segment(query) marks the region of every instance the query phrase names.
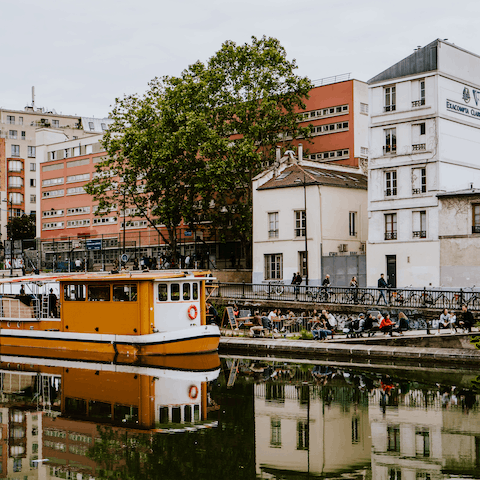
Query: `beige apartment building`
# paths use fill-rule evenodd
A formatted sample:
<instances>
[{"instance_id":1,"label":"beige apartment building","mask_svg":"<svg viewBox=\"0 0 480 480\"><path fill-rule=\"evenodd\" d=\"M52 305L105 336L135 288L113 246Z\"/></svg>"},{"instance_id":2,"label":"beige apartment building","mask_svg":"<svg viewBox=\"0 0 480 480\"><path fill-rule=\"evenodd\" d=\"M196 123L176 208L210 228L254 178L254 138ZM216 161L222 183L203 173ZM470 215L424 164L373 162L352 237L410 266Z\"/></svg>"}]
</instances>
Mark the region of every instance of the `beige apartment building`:
<instances>
[{"instance_id":1,"label":"beige apartment building","mask_svg":"<svg viewBox=\"0 0 480 480\"><path fill-rule=\"evenodd\" d=\"M1 204L0 213L0 241L8 240L6 226L10 216L20 216L24 214L36 215L37 204L40 200L37 196L37 184L39 180L38 164L36 146L36 130L40 128L47 129L56 135L61 134L66 141L100 133L105 130L110 120L59 114L55 111L37 107L33 104L21 110L0 109L0 200Z\"/></svg>"}]
</instances>

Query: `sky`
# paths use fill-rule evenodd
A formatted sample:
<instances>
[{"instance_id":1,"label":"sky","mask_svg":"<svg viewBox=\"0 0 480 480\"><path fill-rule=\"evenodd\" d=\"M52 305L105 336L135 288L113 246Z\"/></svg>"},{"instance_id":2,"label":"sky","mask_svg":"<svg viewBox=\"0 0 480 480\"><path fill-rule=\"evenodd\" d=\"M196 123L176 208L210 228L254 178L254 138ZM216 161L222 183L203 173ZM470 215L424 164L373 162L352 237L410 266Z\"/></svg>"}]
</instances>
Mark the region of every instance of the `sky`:
<instances>
[{"instance_id":1,"label":"sky","mask_svg":"<svg viewBox=\"0 0 480 480\"><path fill-rule=\"evenodd\" d=\"M450 0L405 0L398 2L371 0L179 0L175 1L155 0L16 0L3 3L0 37L3 48L0 81L0 107L21 110L32 102L31 87L35 86L35 105L64 114L101 117L108 116L117 97L147 91L149 80L166 75L175 76L197 60L205 62L228 40L241 44L249 43L252 36L270 36L279 39L286 51L289 60L296 59L298 74L314 80L346 73L359 80L366 81L412 53L417 46L424 46L439 37L480 56L480 0L467 0L457 3Z\"/></svg>"}]
</instances>

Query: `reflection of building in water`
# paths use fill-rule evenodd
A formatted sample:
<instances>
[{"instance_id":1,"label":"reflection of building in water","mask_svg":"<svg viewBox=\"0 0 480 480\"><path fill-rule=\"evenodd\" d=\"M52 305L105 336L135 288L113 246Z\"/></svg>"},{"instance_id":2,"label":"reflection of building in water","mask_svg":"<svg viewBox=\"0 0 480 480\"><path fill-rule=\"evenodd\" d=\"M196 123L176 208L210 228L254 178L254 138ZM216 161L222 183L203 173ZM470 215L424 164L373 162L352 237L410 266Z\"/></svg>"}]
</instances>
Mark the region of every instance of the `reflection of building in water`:
<instances>
[{"instance_id":1,"label":"reflection of building in water","mask_svg":"<svg viewBox=\"0 0 480 480\"><path fill-rule=\"evenodd\" d=\"M394 390L388 396L379 390L371 397L369 411L373 449L372 454L372 477L376 479L403 480L443 478L443 473L458 474L477 474L480 466L480 411L478 407L480 397L467 392L464 396L434 391L411 390L404 394Z\"/></svg>"},{"instance_id":2,"label":"reflection of building in water","mask_svg":"<svg viewBox=\"0 0 480 480\"><path fill-rule=\"evenodd\" d=\"M366 397L361 396L359 403L355 404L355 389L349 386L323 387L308 385L292 385L267 382L255 385L255 422L256 468L257 474L274 474L278 472L308 472L312 474L319 474L349 471L368 465L370 461L370 429L368 419L368 409Z\"/></svg>"},{"instance_id":3,"label":"reflection of building in water","mask_svg":"<svg viewBox=\"0 0 480 480\"><path fill-rule=\"evenodd\" d=\"M172 369L126 367L115 365L85 364L84 368L75 368L82 363L72 363L68 369L65 362L50 360L51 367L27 364L0 364L15 371L1 370L2 387L0 412L2 428L0 441L1 467L0 478L46 479L51 478L94 479L96 475L96 463L87 456L88 451L101 437L96 425L101 424L112 427L115 432L128 434L188 431L216 426L205 418L207 410L207 395L206 382L218 377L219 370L214 368L219 362L217 355L213 360L212 369L207 371L176 371ZM48 459L48 462L34 462L39 459ZM14 472L21 476L11 476Z\"/></svg>"},{"instance_id":4,"label":"reflection of building in water","mask_svg":"<svg viewBox=\"0 0 480 480\"><path fill-rule=\"evenodd\" d=\"M0 421L1 429L0 452L0 478L18 478L29 479L46 478L47 470L38 460L43 458L43 423L46 415L53 413L55 408L60 408L60 399L56 397L60 387L59 378L54 375L47 375L42 379L37 373L20 371L14 372L2 370L0 374ZM46 409L41 408L37 411L38 402L42 402ZM45 400L43 402L42 389Z\"/></svg>"}]
</instances>

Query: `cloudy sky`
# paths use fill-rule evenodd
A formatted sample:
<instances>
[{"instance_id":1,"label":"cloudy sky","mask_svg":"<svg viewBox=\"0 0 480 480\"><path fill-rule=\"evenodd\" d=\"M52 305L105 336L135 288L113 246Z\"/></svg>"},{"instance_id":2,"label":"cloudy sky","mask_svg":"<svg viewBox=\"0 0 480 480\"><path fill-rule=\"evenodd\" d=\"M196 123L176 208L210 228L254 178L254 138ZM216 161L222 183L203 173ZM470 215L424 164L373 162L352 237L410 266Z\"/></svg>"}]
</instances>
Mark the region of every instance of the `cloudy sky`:
<instances>
[{"instance_id":1,"label":"cloudy sky","mask_svg":"<svg viewBox=\"0 0 480 480\"><path fill-rule=\"evenodd\" d=\"M31 87L35 85L37 105L66 114L103 117L107 116L116 97L145 91L149 80L156 76L177 75L190 64L198 60L205 61L216 52L224 41L231 40L239 44L249 42L252 35L259 37L264 35L278 38L286 50L289 58L298 60L298 73L313 80L346 73L365 81L413 52L417 46L424 46L438 37L480 55L480 0L456 2L449 0L404 0L400 3L377 0L179 0L175 1L155 0L16 0L3 3L0 37L4 46L0 79L0 107L20 109L31 103Z\"/></svg>"}]
</instances>

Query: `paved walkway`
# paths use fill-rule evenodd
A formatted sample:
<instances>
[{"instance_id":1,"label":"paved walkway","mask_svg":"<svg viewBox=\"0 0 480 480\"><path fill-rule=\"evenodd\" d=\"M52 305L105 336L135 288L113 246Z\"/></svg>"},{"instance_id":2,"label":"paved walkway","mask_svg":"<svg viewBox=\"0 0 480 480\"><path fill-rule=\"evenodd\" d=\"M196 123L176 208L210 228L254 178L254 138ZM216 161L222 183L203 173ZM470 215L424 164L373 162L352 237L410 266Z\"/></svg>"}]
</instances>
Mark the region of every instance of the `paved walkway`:
<instances>
[{"instance_id":1,"label":"paved walkway","mask_svg":"<svg viewBox=\"0 0 480 480\"><path fill-rule=\"evenodd\" d=\"M480 351L470 344L470 336L466 334L453 334L446 332L439 335L427 335L423 332L411 331L391 337L376 333L375 337L355 339L346 339L344 335L335 336L333 340L320 341L308 340L299 340L286 337L266 337L254 338L246 336L222 336L220 343L220 353L235 353L273 355L283 354L291 356L310 357L346 358L367 363L395 363L400 362L414 364L445 364L453 366L460 364L476 366L480 366ZM417 343L418 346L406 346L405 343ZM421 346L422 342L428 345L433 344L436 346ZM447 348L450 342L456 348Z\"/></svg>"}]
</instances>

